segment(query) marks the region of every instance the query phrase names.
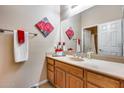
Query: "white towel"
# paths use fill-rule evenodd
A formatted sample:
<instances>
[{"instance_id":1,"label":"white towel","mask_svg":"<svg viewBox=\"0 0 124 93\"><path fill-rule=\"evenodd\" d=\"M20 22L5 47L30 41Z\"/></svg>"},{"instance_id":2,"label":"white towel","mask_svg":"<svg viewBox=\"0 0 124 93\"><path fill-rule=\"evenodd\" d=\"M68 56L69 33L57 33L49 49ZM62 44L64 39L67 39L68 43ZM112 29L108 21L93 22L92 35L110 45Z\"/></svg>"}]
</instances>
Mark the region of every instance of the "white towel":
<instances>
[{"instance_id":1,"label":"white towel","mask_svg":"<svg viewBox=\"0 0 124 93\"><path fill-rule=\"evenodd\" d=\"M25 42L23 44L19 45L18 41L18 37L17 32L18 31L14 30L14 52L15 62L23 62L28 60L28 56L29 42L29 33L27 32L25 32Z\"/></svg>"}]
</instances>

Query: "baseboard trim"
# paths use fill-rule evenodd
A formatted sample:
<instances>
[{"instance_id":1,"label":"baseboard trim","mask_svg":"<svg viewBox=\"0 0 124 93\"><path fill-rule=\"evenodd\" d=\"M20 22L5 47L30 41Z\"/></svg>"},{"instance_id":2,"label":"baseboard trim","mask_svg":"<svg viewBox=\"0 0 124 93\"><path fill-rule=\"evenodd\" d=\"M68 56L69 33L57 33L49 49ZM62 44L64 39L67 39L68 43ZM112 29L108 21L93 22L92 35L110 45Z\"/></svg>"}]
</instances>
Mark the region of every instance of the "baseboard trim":
<instances>
[{"instance_id":1,"label":"baseboard trim","mask_svg":"<svg viewBox=\"0 0 124 93\"><path fill-rule=\"evenodd\" d=\"M31 86L29 87L31 88L35 88L33 87L38 88L39 88L39 86L44 84L48 82L47 78L46 80L41 81Z\"/></svg>"},{"instance_id":2,"label":"baseboard trim","mask_svg":"<svg viewBox=\"0 0 124 93\"><path fill-rule=\"evenodd\" d=\"M44 81L40 81L39 84L40 85L42 85L48 82L48 80L42 80Z\"/></svg>"}]
</instances>

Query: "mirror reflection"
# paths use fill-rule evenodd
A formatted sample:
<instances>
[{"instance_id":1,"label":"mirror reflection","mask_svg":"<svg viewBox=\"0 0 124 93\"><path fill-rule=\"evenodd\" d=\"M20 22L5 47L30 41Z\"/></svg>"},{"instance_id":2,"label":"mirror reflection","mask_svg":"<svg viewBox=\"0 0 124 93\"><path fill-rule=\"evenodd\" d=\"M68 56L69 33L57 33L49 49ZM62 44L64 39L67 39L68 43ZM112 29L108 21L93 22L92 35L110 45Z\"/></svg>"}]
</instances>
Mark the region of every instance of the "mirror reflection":
<instances>
[{"instance_id":1,"label":"mirror reflection","mask_svg":"<svg viewBox=\"0 0 124 93\"><path fill-rule=\"evenodd\" d=\"M66 10L66 14L63 14L64 16L62 20L61 21L61 38L67 36L64 36L64 31L70 26L74 29L75 33L75 34L72 40L70 40L70 42L74 42L75 37L76 38L80 38L81 40L81 51L84 53L92 52L99 55L105 55L120 56L124 56L124 46L123 34L124 36L123 29L124 25L123 24L123 8L124 6L120 5L96 5L98 6L93 6L77 14L71 16L71 14L68 14ZM75 43L73 43L73 48L74 46L75 48ZM69 44L67 44L67 47L69 47ZM67 38L65 41L68 40ZM67 6L66 7L67 9Z\"/></svg>"}]
</instances>

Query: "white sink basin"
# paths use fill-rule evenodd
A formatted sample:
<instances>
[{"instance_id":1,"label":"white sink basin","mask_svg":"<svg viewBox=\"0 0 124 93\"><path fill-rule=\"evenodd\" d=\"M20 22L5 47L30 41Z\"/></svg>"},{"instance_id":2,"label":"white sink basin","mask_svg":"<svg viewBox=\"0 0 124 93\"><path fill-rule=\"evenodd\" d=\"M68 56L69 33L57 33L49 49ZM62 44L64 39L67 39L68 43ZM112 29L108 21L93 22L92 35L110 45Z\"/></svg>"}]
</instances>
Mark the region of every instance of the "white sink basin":
<instances>
[{"instance_id":1,"label":"white sink basin","mask_svg":"<svg viewBox=\"0 0 124 93\"><path fill-rule=\"evenodd\" d=\"M83 58L71 56L68 57L68 58L74 61L84 61Z\"/></svg>"}]
</instances>

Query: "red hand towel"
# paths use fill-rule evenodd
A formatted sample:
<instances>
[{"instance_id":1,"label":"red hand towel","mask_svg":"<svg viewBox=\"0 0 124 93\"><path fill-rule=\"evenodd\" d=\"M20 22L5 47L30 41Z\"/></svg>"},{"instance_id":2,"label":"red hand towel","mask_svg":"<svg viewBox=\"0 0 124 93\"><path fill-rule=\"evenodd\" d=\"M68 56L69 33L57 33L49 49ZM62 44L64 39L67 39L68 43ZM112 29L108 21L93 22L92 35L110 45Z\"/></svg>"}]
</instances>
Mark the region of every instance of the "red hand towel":
<instances>
[{"instance_id":1,"label":"red hand towel","mask_svg":"<svg viewBox=\"0 0 124 93\"><path fill-rule=\"evenodd\" d=\"M80 45L80 39L78 37L78 45Z\"/></svg>"},{"instance_id":2,"label":"red hand towel","mask_svg":"<svg viewBox=\"0 0 124 93\"><path fill-rule=\"evenodd\" d=\"M23 44L25 41L25 36L24 31L20 30L17 30L18 36L18 42L19 44Z\"/></svg>"}]
</instances>

